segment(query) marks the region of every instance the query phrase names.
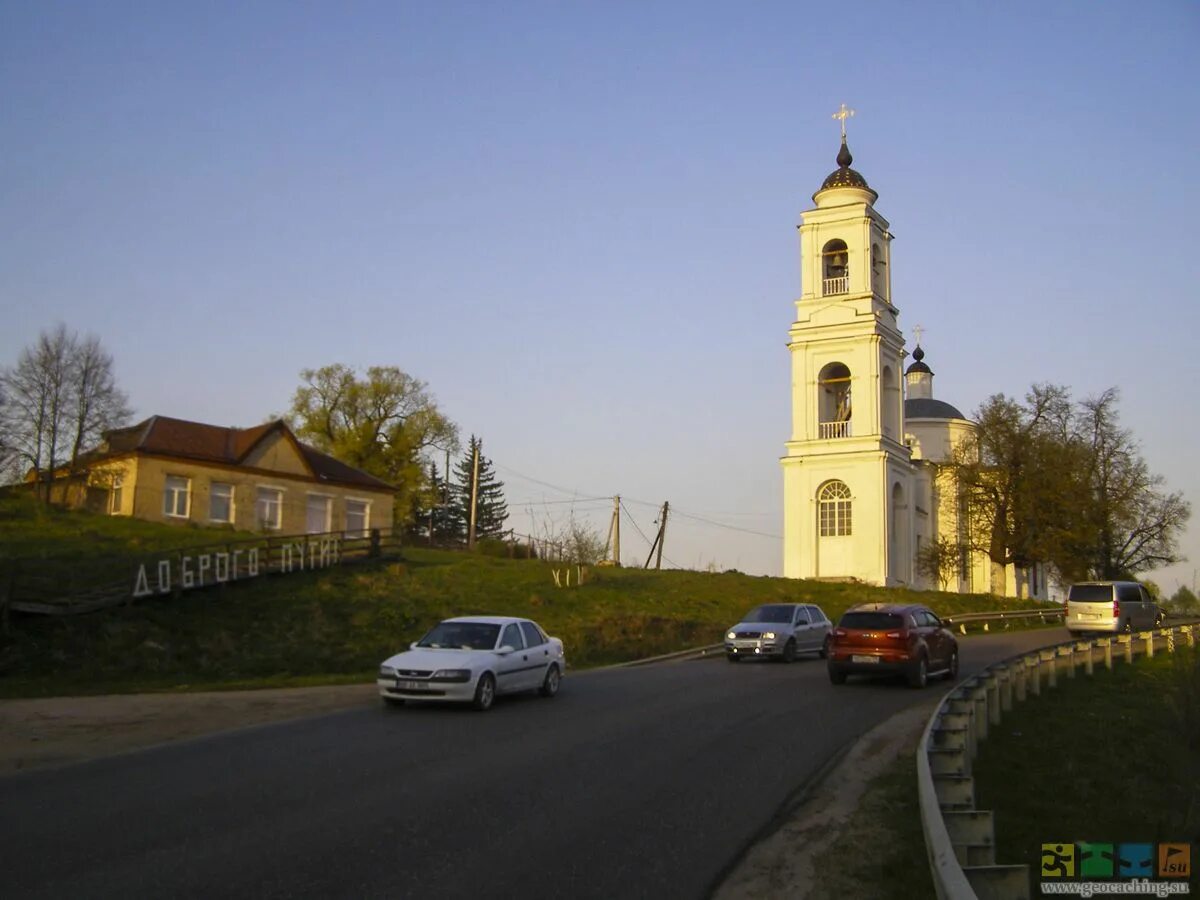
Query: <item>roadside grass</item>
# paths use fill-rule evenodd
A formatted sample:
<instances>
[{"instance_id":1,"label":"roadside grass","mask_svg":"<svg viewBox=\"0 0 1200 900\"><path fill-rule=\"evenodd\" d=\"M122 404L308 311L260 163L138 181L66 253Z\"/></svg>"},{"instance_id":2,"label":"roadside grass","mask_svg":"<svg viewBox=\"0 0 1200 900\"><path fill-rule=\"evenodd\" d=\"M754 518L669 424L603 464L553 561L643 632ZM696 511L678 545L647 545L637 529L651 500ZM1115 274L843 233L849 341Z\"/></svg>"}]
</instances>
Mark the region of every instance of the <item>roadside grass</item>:
<instances>
[{"instance_id":1,"label":"roadside grass","mask_svg":"<svg viewBox=\"0 0 1200 900\"><path fill-rule=\"evenodd\" d=\"M856 810L840 830L837 843L815 859L815 871L820 873L820 883L813 886L808 897L815 899L853 897L863 900L927 900L935 894L928 863L920 817L916 778L915 757L910 749L893 761L886 770L868 785Z\"/></svg>"},{"instance_id":2,"label":"roadside grass","mask_svg":"<svg viewBox=\"0 0 1200 900\"><path fill-rule=\"evenodd\" d=\"M1138 843L1179 842L1193 844L1193 867L1200 848L1200 652L1183 648L1172 655L1162 654L1130 664L1117 663L1112 673L1099 666L1090 680L1080 672L1075 679L1059 678L1058 687L1015 707L982 744L974 766L977 808L994 810L999 864L1028 863L1035 893L1040 880L1041 843L1060 842Z\"/></svg>"},{"instance_id":3,"label":"roadside grass","mask_svg":"<svg viewBox=\"0 0 1200 900\"><path fill-rule=\"evenodd\" d=\"M12 615L8 635L0 635L0 697L37 696L153 690L269 687L371 680L381 661L414 641L436 622L449 616L491 613L530 617L564 641L570 666L592 667L712 644L753 605L769 602L813 602L835 620L850 604L918 599L942 613L1028 607L1029 601L767 577L674 570L588 568L582 585L556 587L551 571L563 564L409 547L402 562L367 564L258 579L143 601L82 616L56 618ZM115 549L136 542L141 552L156 550L197 531L96 515L49 510L26 519L22 546L53 547L56 558L95 552L99 543Z\"/></svg>"}]
</instances>

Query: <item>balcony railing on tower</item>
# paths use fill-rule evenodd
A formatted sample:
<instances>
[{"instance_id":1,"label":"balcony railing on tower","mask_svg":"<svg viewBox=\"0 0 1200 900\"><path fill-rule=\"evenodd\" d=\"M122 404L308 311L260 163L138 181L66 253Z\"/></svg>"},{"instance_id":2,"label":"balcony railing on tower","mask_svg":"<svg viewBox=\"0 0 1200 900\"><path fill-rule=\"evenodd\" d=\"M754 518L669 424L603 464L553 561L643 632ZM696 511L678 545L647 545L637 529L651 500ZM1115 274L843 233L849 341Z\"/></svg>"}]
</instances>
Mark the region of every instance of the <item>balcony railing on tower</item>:
<instances>
[{"instance_id":1,"label":"balcony railing on tower","mask_svg":"<svg viewBox=\"0 0 1200 900\"><path fill-rule=\"evenodd\" d=\"M849 293L849 280L848 275L828 278L823 279L823 294L827 296L832 295Z\"/></svg>"},{"instance_id":2,"label":"balcony railing on tower","mask_svg":"<svg viewBox=\"0 0 1200 900\"><path fill-rule=\"evenodd\" d=\"M845 421L819 422L820 439L828 439L845 438L850 436L850 420L843 420Z\"/></svg>"}]
</instances>

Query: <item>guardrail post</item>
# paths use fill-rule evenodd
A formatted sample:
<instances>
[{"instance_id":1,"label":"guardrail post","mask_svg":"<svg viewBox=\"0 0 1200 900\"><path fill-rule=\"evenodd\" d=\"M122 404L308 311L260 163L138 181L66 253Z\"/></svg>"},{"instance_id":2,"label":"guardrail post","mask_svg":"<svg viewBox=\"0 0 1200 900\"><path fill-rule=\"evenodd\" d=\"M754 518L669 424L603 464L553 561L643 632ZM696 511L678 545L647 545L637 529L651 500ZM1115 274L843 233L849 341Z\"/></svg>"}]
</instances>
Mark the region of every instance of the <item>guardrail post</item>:
<instances>
[{"instance_id":1,"label":"guardrail post","mask_svg":"<svg viewBox=\"0 0 1200 900\"><path fill-rule=\"evenodd\" d=\"M1013 688L1014 672L1010 666L1004 666L998 670L1000 708L1002 712L1006 712L1011 711L1013 704Z\"/></svg>"},{"instance_id":2,"label":"guardrail post","mask_svg":"<svg viewBox=\"0 0 1200 900\"><path fill-rule=\"evenodd\" d=\"M1061 657L1065 658L1067 665L1066 672L1068 679L1072 679L1076 678L1074 648L1071 644L1060 648L1058 652Z\"/></svg>"},{"instance_id":3,"label":"guardrail post","mask_svg":"<svg viewBox=\"0 0 1200 900\"><path fill-rule=\"evenodd\" d=\"M1022 658L1012 663L1016 670L1016 701L1022 703L1026 700L1027 694L1028 680L1026 660Z\"/></svg>"},{"instance_id":4,"label":"guardrail post","mask_svg":"<svg viewBox=\"0 0 1200 900\"><path fill-rule=\"evenodd\" d=\"M986 693L986 702L989 725L999 726L1001 720L1001 712L999 696L999 676L993 672L983 677Z\"/></svg>"},{"instance_id":5,"label":"guardrail post","mask_svg":"<svg viewBox=\"0 0 1200 900\"><path fill-rule=\"evenodd\" d=\"M1094 671L1094 645L1090 642L1082 642L1076 645L1076 649L1084 652L1084 671L1087 676L1092 676Z\"/></svg>"},{"instance_id":6,"label":"guardrail post","mask_svg":"<svg viewBox=\"0 0 1200 900\"><path fill-rule=\"evenodd\" d=\"M1031 672L1031 677L1030 686L1032 695L1036 696L1040 696L1041 692L1041 660L1040 653L1034 654L1027 665Z\"/></svg>"},{"instance_id":7,"label":"guardrail post","mask_svg":"<svg viewBox=\"0 0 1200 900\"><path fill-rule=\"evenodd\" d=\"M1180 627L1180 629L1185 635L1187 644L1190 648L1195 646L1194 639L1194 631L1192 625L1185 625Z\"/></svg>"},{"instance_id":8,"label":"guardrail post","mask_svg":"<svg viewBox=\"0 0 1200 900\"><path fill-rule=\"evenodd\" d=\"M1163 629L1166 637L1167 650L1169 654L1173 654L1175 651L1175 629Z\"/></svg>"},{"instance_id":9,"label":"guardrail post","mask_svg":"<svg viewBox=\"0 0 1200 900\"><path fill-rule=\"evenodd\" d=\"M1112 638L1101 638L1096 641L1103 648L1105 665L1106 669L1110 671L1113 669L1112 642Z\"/></svg>"},{"instance_id":10,"label":"guardrail post","mask_svg":"<svg viewBox=\"0 0 1200 900\"><path fill-rule=\"evenodd\" d=\"M1145 651L1147 658L1153 658L1154 654L1154 634L1152 630L1144 633L1141 637L1144 637L1146 649Z\"/></svg>"},{"instance_id":11,"label":"guardrail post","mask_svg":"<svg viewBox=\"0 0 1200 900\"><path fill-rule=\"evenodd\" d=\"M1047 686L1050 688L1056 688L1057 684L1057 654L1055 650L1051 649L1052 650L1039 652L1039 659L1041 664L1048 669L1048 677Z\"/></svg>"},{"instance_id":12,"label":"guardrail post","mask_svg":"<svg viewBox=\"0 0 1200 900\"><path fill-rule=\"evenodd\" d=\"M972 749L973 756L979 743L987 738L989 718L987 688L983 685L977 683L970 691L970 696L974 709L973 721L975 740Z\"/></svg>"},{"instance_id":13,"label":"guardrail post","mask_svg":"<svg viewBox=\"0 0 1200 900\"><path fill-rule=\"evenodd\" d=\"M1121 635L1117 638L1118 642L1124 646L1124 661L1128 663L1133 663L1133 641L1131 633L1126 635Z\"/></svg>"}]
</instances>

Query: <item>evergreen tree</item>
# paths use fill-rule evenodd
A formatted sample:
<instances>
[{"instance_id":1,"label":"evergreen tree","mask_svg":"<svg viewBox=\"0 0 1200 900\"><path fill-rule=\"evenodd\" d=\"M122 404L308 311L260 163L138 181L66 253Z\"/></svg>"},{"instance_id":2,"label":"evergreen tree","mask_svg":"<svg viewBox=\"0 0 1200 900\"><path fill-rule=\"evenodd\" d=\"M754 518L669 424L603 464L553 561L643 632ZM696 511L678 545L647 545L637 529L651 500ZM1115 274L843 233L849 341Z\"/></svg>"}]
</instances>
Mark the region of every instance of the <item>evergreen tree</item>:
<instances>
[{"instance_id":1,"label":"evergreen tree","mask_svg":"<svg viewBox=\"0 0 1200 900\"><path fill-rule=\"evenodd\" d=\"M435 462L431 463L428 472L428 486L422 491L415 513L411 532L416 539L428 541L431 537L436 544L460 541L466 532L460 527L461 510L454 500L455 488L443 478Z\"/></svg>"},{"instance_id":2,"label":"evergreen tree","mask_svg":"<svg viewBox=\"0 0 1200 900\"><path fill-rule=\"evenodd\" d=\"M453 524L460 539L465 540L469 529L471 493L475 455L479 457L477 498L476 505L476 539L500 538L506 530L504 526L508 516L507 507L503 492L503 483L497 479L492 462L482 455L482 440L471 436L466 456L457 463L455 469L456 478L452 490Z\"/></svg>"}]
</instances>

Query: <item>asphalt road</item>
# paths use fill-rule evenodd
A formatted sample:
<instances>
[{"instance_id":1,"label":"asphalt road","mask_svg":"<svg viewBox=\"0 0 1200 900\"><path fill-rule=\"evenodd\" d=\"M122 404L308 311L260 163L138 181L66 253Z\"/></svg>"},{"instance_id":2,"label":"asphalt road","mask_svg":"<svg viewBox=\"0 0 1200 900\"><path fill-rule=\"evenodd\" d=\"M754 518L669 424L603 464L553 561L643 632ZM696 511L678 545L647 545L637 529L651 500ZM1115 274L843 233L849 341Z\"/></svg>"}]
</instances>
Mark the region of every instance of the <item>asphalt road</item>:
<instances>
[{"instance_id":1,"label":"asphalt road","mask_svg":"<svg viewBox=\"0 0 1200 900\"><path fill-rule=\"evenodd\" d=\"M346 897L363 898L566 897L570 898L705 897L733 861L827 760L860 734L902 708L937 695L940 682L921 692L896 683L856 681L834 689L820 661L805 658L791 666L706 660L570 674L555 700L533 696L502 699L487 715L453 707L360 710L234 732L60 769L0 778L0 897ZM1063 629L963 639L960 643L963 675L1012 654L1067 638Z\"/></svg>"}]
</instances>

